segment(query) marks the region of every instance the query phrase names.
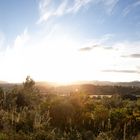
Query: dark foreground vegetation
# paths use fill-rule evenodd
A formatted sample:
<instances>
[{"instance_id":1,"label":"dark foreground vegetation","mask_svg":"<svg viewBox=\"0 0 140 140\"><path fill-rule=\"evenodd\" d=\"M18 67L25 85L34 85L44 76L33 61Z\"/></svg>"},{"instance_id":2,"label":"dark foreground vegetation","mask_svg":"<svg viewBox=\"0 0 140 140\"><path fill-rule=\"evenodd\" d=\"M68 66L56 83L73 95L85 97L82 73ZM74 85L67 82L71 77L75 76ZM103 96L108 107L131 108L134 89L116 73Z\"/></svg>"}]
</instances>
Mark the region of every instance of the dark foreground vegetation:
<instances>
[{"instance_id":1,"label":"dark foreground vegetation","mask_svg":"<svg viewBox=\"0 0 140 140\"><path fill-rule=\"evenodd\" d=\"M81 92L76 91L75 93L68 96L62 96L54 94L40 94L39 90L35 87L35 82L28 76L22 86L16 86L7 90L0 88L0 140L140 140L140 99L134 98L130 96L123 96L117 93L113 94L111 98L106 97L100 98L90 98L85 92L79 91Z\"/></svg>"}]
</instances>

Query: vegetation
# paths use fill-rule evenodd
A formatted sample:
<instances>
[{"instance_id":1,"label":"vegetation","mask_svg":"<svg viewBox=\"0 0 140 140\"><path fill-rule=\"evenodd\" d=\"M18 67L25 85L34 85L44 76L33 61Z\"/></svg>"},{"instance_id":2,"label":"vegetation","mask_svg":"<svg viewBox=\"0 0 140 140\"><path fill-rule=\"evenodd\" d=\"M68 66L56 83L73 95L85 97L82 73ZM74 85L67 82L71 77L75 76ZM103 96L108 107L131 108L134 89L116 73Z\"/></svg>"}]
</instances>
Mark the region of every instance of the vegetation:
<instances>
[{"instance_id":1,"label":"vegetation","mask_svg":"<svg viewBox=\"0 0 140 140\"><path fill-rule=\"evenodd\" d=\"M7 90L0 88L0 140L140 140L140 99L133 98L128 96L122 96L116 93L110 98L106 97L100 98L90 98L87 93L81 91L79 92L76 91L75 93L68 96L61 96L57 94L50 94L42 95L36 87L34 81L28 76L22 86L15 86L14 88Z\"/></svg>"}]
</instances>

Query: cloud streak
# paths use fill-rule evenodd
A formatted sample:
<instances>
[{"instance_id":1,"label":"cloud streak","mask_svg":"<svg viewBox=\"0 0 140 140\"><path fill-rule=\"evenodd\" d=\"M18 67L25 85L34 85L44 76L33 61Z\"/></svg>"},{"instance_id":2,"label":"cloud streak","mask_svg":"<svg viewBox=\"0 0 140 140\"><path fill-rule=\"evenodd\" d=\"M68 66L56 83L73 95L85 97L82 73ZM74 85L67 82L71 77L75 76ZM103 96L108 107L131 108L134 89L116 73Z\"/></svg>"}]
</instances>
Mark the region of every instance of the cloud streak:
<instances>
[{"instance_id":1,"label":"cloud streak","mask_svg":"<svg viewBox=\"0 0 140 140\"><path fill-rule=\"evenodd\" d=\"M56 7L51 6L54 1L52 0L41 0L39 4L40 18L38 22L38 23L42 23L43 21L47 21L52 17L57 17L61 16L65 14L71 13L75 13L77 12L83 7L91 2L93 1L91 0L73 0L75 1L71 3L73 3L72 6L69 6L69 2L70 4L69 0L64 0L59 3Z\"/></svg>"},{"instance_id":2,"label":"cloud streak","mask_svg":"<svg viewBox=\"0 0 140 140\"><path fill-rule=\"evenodd\" d=\"M66 11L67 7L67 0L65 0L62 2L56 7L52 7L51 5L53 1L51 0L41 0L39 4L40 20L39 18L38 23L42 23L44 21L48 21L49 18L50 20L50 18L55 16L59 16L63 15Z\"/></svg>"},{"instance_id":3,"label":"cloud streak","mask_svg":"<svg viewBox=\"0 0 140 140\"><path fill-rule=\"evenodd\" d=\"M98 4L98 5L101 4L104 6L105 12L106 10L108 14L111 14L114 8L117 4L119 0L64 0L60 2L60 3L55 6L52 5L55 3L55 0L40 0L39 3L39 9L40 17L37 23L39 24L40 23L47 21L51 18L53 17L57 17L67 14L73 13L77 13L79 10L83 8L89 4L95 5L94 6Z\"/></svg>"},{"instance_id":4,"label":"cloud streak","mask_svg":"<svg viewBox=\"0 0 140 140\"><path fill-rule=\"evenodd\" d=\"M86 42L88 43L84 45L86 46L80 48L78 51L84 52L87 51L91 51L96 48L100 48L106 50L113 50L113 47L108 45L104 45L110 40L111 40L111 38L115 35L110 34L106 34L100 38L91 40L92 41Z\"/></svg>"},{"instance_id":5,"label":"cloud streak","mask_svg":"<svg viewBox=\"0 0 140 140\"><path fill-rule=\"evenodd\" d=\"M98 45L93 45L89 47L84 47L79 49L79 51L90 51L94 49L94 48L101 47Z\"/></svg>"},{"instance_id":6,"label":"cloud streak","mask_svg":"<svg viewBox=\"0 0 140 140\"><path fill-rule=\"evenodd\" d=\"M137 1L132 4L127 6L123 11L123 16L127 16L130 12L138 6L140 6L140 1Z\"/></svg>"},{"instance_id":7,"label":"cloud streak","mask_svg":"<svg viewBox=\"0 0 140 140\"><path fill-rule=\"evenodd\" d=\"M133 73L140 74L140 71L134 70L104 70L101 72L107 72L111 73L109 72L118 73L130 73L135 74Z\"/></svg>"},{"instance_id":8,"label":"cloud streak","mask_svg":"<svg viewBox=\"0 0 140 140\"><path fill-rule=\"evenodd\" d=\"M93 0L75 0L74 4L71 8L70 6L68 10L65 10L69 13L74 13L78 11L83 7L90 3L91 2L93 2Z\"/></svg>"},{"instance_id":9,"label":"cloud streak","mask_svg":"<svg viewBox=\"0 0 140 140\"><path fill-rule=\"evenodd\" d=\"M3 34L3 33L0 32L0 50L3 49L4 41L5 43L5 38Z\"/></svg>"},{"instance_id":10,"label":"cloud streak","mask_svg":"<svg viewBox=\"0 0 140 140\"><path fill-rule=\"evenodd\" d=\"M104 47L100 45L93 45L90 47L84 47L79 49L79 51L83 52L90 51L91 51L96 48L101 48L107 50L112 50L114 48L110 47Z\"/></svg>"},{"instance_id":11,"label":"cloud streak","mask_svg":"<svg viewBox=\"0 0 140 140\"><path fill-rule=\"evenodd\" d=\"M140 53L136 53L136 54L124 55L120 56L126 58L128 57L129 58L140 58Z\"/></svg>"},{"instance_id":12,"label":"cloud streak","mask_svg":"<svg viewBox=\"0 0 140 140\"><path fill-rule=\"evenodd\" d=\"M22 34L17 36L14 42L14 47L21 47L25 45L28 41L30 37L28 33L28 31L26 28Z\"/></svg>"},{"instance_id":13,"label":"cloud streak","mask_svg":"<svg viewBox=\"0 0 140 140\"><path fill-rule=\"evenodd\" d=\"M101 0L104 4L108 13L108 14L112 14L113 10L119 1L120 0Z\"/></svg>"}]
</instances>

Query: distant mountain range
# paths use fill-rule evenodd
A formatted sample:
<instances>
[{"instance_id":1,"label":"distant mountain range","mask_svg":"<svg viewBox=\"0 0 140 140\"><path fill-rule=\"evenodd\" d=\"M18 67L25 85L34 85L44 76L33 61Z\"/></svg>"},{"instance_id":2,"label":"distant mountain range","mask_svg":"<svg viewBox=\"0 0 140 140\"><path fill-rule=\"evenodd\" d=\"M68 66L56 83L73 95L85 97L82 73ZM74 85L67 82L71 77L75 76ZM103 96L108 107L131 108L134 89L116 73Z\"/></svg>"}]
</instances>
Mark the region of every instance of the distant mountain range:
<instances>
[{"instance_id":1,"label":"distant mountain range","mask_svg":"<svg viewBox=\"0 0 140 140\"><path fill-rule=\"evenodd\" d=\"M83 93L99 95L105 95L120 94L131 94L140 95L140 81L124 82L117 82L99 81L79 81L81 82L76 82L71 84L59 85L61 84L46 82L36 82L36 86L40 91L40 93L45 94L50 93L48 94L53 94L68 95L72 93L77 93L75 92ZM7 83L2 81L1 83L0 81L0 87L1 87L6 90L12 89L15 85L20 86L23 84L21 83L16 83L18 84L12 83Z\"/></svg>"},{"instance_id":2,"label":"distant mountain range","mask_svg":"<svg viewBox=\"0 0 140 140\"><path fill-rule=\"evenodd\" d=\"M89 84L100 85L106 85L119 86L133 86L140 87L140 81L136 81L126 82L116 82L102 81L92 81L90 82L89 83Z\"/></svg>"},{"instance_id":3,"label":"distant mountain range","mask_svg":"<svg viewBox=\"0 0 140 140\"><path fill-rule=\"evenodd\" d=\"M51 82L46 82L42 81L44 82L36 82L36 85L43 88L45 87L47 88L56 87L67 86L82 85L88 85L86 84L94 85L105 86L103 85L114 86L131 86L140 87L140 81L123 82L118 82L102 81L80 81L68 84L64 84L63 86L63 84L59 84L54 82L55 83ZM4 87L2 86L7 87L5 86L10 87L14 85L19 85L23 83L9 83L4 81L0 81L0 87Z\"/></svg>"},{"instance_id":4,"label":"distant mountain range","mask_svg":"<svg viewBox=\"0 0 140 140\"><path fill-rule=\"evenodd\" d=\"M0 81L0 84L8 83L9 82L4 81Z\"/></svg>"},{"instance_id":5,"label":"distant mountain range","mask_svg":"<svg viewBox=\"0 0 140 140\"><path fill-rule=\"evenodd\" d=\"M140 81L136 81L126 82L117 82L103 81L99 81L95 80L97 81L83 81L75 82L71 84L68 85L79 85L83 84L81 85L86 84L99 85L103 86L104 85L117 86L133 86L140 87Z\"/></svg>"}]
</instances>

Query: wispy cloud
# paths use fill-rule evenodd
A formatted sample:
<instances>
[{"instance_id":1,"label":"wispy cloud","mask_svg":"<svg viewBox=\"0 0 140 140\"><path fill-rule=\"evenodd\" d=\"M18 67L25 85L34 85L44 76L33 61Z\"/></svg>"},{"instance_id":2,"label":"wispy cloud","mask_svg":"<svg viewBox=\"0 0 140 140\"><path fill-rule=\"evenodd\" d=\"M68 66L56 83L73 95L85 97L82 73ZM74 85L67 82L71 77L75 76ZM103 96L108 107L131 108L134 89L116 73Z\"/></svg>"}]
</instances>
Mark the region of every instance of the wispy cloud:
<instances>
[{"instance_id":1,"label":"wispy cloud","mask_svg":"<svg viewBox=\"0 0 140 140\"><path fill-rule=\"evenodd\" d=\"M20 79L22 76L25 77L27 75L25 67L27 68L26 64L30 61L29 56L27 61L26 53L27 54L29 50L28 47L29 44L28 43L30 37L29 36L27 28L26 30L25 28L24 32L18 35L17 36L15 39L6 46L4 44L3 48L7 48L3 51L3 55L1 57L0 62L1 64L0 77L5 80L10 82L11 79L15 79L16 82L22 80ZM10 74L9 72L10 70ZM25 51L26 50L28 51Z\"/></svg>"},{"instance_id":2,"label":"wispy cloud","mask_svg":"<svg viewBox=\"0 0 140 140\"><path fill-rule=\"evenodd\" d=\"M107 50L112 50L113 48L114 47L105 45L106 43L107 42L113 38L111 37L115 36L111 34L105 34L103 37L96 39L91 40L88 42L82 47L77 51L79 51L83 52L90 51L96 48L99 48Z\"/></svg>"},{"instance_id":3,"label":"wispy cloud","mask_svg":"<svg viewBox=\"0 0 140 140\"><path fill-rule=\"evenodd\" d=\"M92 3L94 6L98 4L102 4L104 6L105 12L106 10L108 14L112 13L112 12L114 8L117 4L119 0L64 0L54 6L55 0L39 0L39 7L40 17L37 23L43 23L41 22L47 21L52 17L57 17L67 14L71 13L75 13L79 11L79 10Z\"/></svg>"},{"instance_id":4,"label":"wispy cloud","mask_svg":"<svg viewBox=\"0 0 140 140\"><path fill-rule=\"evenodd\" d=\"M102 72L107 72L111 73L109 72L118 73L130 73L134 74L132 73L140 74L140 71L134 70L111 70L107 69L109 70L102 70Z\"/></svg>"},{"instance_id":5,"label":"wispy cloud","mask_svg":"<svg viewBox=\"0 0 140 140\"><path fill-rule=\"evenodd\" d=\"M94 48L101 47L98 45L93 45L89 47L84 47L79 49L79 51L90 51L94 49Z\"/></svg>"},{"instance_id":6,"label":"wispy cloud","mask_svg":"<svg viewBox=\"0 0 140 140\"><path fill-rule=\"evenodd\" d=\"M103 4L104 3L106 10L108 13L108 14L112 14L113 10L117 4L118 4L119 0L102 0Z\"/></svg>"},{"instance_id":7,"label":"wispy cloud","mask_svg":"<svg viewBox=\"0 0 140 140\"><path fill-rule=\"evenodd\" d=\"M72 13L70 12L74 13L78 11L83 7L87 5L89 3L95 1L93 0L75 0L75 1L73 6L68 8L67 11L68 13Z\"/></svg>"},{"instance_id":8,"label":"wispy cloud","mask_svg":"<svg viewBox=\"0 0 140 140\"><path fill-rule=\"evenodd\" d=\"M3 33L0 32L0 50L3 49L4 41L5 43L5 38L3 34Z\"/></svg>"},{"instance_id":9,"label":"wispy cloud","mask_svg":"<svg viewBox=\"0 0 140 140\"><path fill-rule=\"evenodd\" d=\"M44 22L42 21L46 21L50 18L56 16L56 17L61 16L65 14L71 13L75 13L81 9L83 7L93 1L91 0L76 0L72 1L74 0L68 1L70 0L64 0L59 3L59 4L54 7L53 5L52 7L52 3L56 1L50 0L40 0L39 7L40 14L40 18L38 22L39 23ZM71 2L72 4L69 3Z\"/></svg>"},{"instance_id":10,"label":"wispy cloud","mask_svg":"<svg viewBox=\"0 0 140 140\"><path fill-rule=\"evenodd\" d=\"M127 6L123 11L123 16L126 16L127 15L134 9L138 6L140 6L140 1L139 0Z\"/></svg>"},{"instance_id":11,"label":"wispy cloud","mask_svg":"<svg viewBox=\"0 0 140 140\"><path fill-rule=\"evenodd\" d=\"M139 72L140 70L140 65L136 66L136 68Z\"/></svg>"},{"instance_id":12,"label":"wispy cloud","mask_svg":"<svg viewBox=\"0 0 140 140\"><path fill-rule=\"evenodd\" d=\"M133 58L140 58L140 53L135 54L125 55L120 56L122 57L126 57Z\"/></svg>"},{"instance_id":13,"label":"wispy cloud","mask_svg":"<svg viewBox=\"0 0 140 140\"><path fill-rule=\"evenodd\" d=\"M83 47L79 49L79 51L84 52L93 50L95 48L101 48L107 50L112 50L113 48L114 47L109 47L98 45L93 45L89 47Z\"/></svg>"},{"instance_id":14,"label":"wispy cloud","mask_svg":"<svg viewBox=\"0 0 140 140\"><path fill-rule=\"evenodd\" d=\"M65 0L55 7L52 6L52 4L53 0L40 0L39 6L40 16L40 20L39 18L38 23L40 23L44 21L46 21L50 18L54 16L59 16L63 15L66 11L67 7L67 0Z\"/></svg>"},{"instance_id":15,"label":"wispy cloud","mask_svg":"<svg viewBox=\"0 0 140 140\"><path fill-rule=\"evenodd\" d=\"M27 43L30 37L28 33L28 29L26 28L22 34L17 36L14 42L14 47L23 47L21 46L25 45L25 43Z\"/></svg>"}]
</instances>

